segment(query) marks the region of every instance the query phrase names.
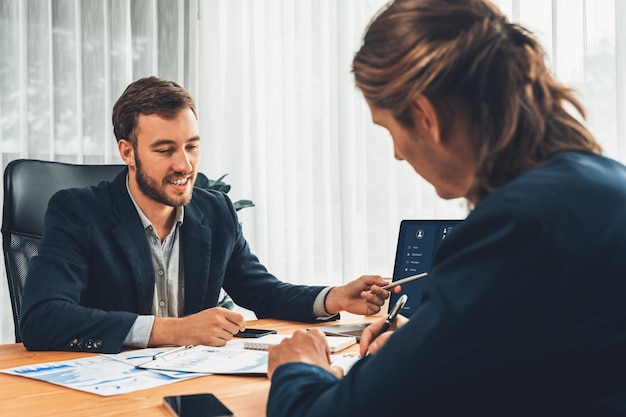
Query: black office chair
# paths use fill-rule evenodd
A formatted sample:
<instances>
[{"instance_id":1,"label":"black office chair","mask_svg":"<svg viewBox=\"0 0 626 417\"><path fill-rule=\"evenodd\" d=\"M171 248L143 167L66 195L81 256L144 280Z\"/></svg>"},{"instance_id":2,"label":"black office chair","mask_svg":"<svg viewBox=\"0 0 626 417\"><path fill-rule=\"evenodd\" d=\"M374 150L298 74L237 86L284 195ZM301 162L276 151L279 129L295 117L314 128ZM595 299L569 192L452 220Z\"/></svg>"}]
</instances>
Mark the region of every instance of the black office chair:
<instances>
[{"instance_id":1,"label":"black office chair","mask_svg":"<svg viewBox=\"0 0 626 417\"><path fill-rule=\"evenodd\" d=\"M3 251L14 322L16 343L21 342L19 327L20 321L20 308L25 280L32 257L36 255L43 228L44 217L49 199L59 189L96 185L103 180L112 180L126 165L82 165L27 159L20 159L9 162L4 172L4 198L2 226Z\"/></svg>"}]
</instances>

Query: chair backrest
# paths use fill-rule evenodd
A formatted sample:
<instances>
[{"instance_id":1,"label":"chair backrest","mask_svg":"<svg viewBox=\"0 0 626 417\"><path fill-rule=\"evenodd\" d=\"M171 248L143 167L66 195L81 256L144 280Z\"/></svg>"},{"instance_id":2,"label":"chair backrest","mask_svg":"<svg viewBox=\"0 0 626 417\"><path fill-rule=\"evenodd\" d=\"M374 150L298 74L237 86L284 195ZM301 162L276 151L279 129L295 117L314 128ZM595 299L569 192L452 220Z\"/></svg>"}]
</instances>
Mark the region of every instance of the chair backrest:
<instances>
[{"instance_id":1,"label":"chair backrest","mask_svg":"<svg viewBox=\"0 0 626 417\"><path fill-rule=\"evenodd\" d=\"M9 162L4 172L4 198L2 224L3 251L14 322L16 342L22 342L19 329L22 294L31 259L37 254L38 244L41 238L45 214L49 200L56 191L68 188L96 185L103 180L112 180L126 165L82 165L27 159L20 159Z\"/></svg>"}]
</instances>

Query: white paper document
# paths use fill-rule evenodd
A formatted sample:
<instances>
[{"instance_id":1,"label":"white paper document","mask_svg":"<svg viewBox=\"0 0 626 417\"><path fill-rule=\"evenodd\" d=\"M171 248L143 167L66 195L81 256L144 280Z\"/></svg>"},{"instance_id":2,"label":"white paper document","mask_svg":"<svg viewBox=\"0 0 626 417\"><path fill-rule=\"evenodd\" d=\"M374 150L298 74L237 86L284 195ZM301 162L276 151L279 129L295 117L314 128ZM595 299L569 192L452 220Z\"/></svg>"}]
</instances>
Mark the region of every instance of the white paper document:
<instances>
[{"instance_id":1,"label":"white paper document","mask_svg":"<svg viewBox=\"0 0 626 417\"><path fill-rule=\"evenodd\" d=\"M173 383L185 379L201 376L201 374L188 373L168 376L167 374L139 369L133 365L112 359L106 355L100 355L71 360L29 365L3 370L1 372L40 380L66 387L103 396L108 396L127 393Z\"/></svg>"},{"instance_id":2,"label":"white paper document","mask_svg":"<svg viewBox=\"0 0 626 417\"><path fill-rule=\"evenodd\" d=\"M36 379L73 389L104 396L122 394L155 387L210 374L249 375L265 376L267 372L268 353L264 351L244 349L244 340L232 340L224 347L211 347L202 345L183 347L150 348L125 351L118 354L103 354L70 360L27 365L1 370L3 373ZM333 364L344 368L346 374L358 358L350 355L330 355Z\"/></svg>"},{"instance_id":3,"label":"white paper document","mask_svg":"<svg viewBox=\"0 0 626 417\"><path fill-rule=\"evenodd\" d=\"M352 367L356 362L360 360L360 357L356 355L344 354L330 354L331 365L334 366L339 367L343 369L344 375L346 375L350 371Z\"/></svg>"},{"instance_id":4,"label":"white paper document","mask_svg":"<svg viewBox=\"0 0 626 417\"><path fill-rule=\"evenodd\" d=\"M202 346L196 346L192 349L185 349L186 355L174 353L168 356L167 353L179 348L168 347L131 350L116 354L105 354L64 361L35 364L0 370L3 373L36 379L73 389L104 396L123 394L164 385L213 373L257 375L267 375L267 352L244 351L242 343L231 341L225 348Z\"/></svg>"},{"instance_id":5,"label":"white paper document","mask_svg":"<svg viewBox=\"0 0 626 417\"><path fill-rule=\"evenodd\" d=\"M268 352L254 351L225 347L213 347L201 345L196 345L154 357L138 365L139 368L163 371L192 372L196 373L223 374L267 375Z\"/></svg>"}]
</instances>

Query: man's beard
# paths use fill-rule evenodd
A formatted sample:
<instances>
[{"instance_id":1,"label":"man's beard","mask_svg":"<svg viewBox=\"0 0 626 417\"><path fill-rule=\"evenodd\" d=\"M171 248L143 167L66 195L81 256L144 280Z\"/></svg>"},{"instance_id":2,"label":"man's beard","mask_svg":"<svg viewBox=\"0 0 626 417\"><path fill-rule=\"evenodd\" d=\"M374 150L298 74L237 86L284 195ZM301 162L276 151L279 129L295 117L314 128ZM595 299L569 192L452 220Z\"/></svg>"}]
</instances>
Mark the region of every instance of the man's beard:
<instances>
[{"instance_id":1,"label":"man's beard","mask_svg":"<svg viewBox=\"0 0 626 417\"><path fill-rule=\"evenodd\" d=\"M175 207L183 206L190 202L191 196L184 195L177 198L171 198L163 192L156 181L145 173L135 151L136 180L139 188L142 193L153 200L168 206ZM178 179L175 177L173 178L166 178L166 182L170 179ZM188 181L192 181L194 179L189 177Z\"/></svg>"}]
</instances>

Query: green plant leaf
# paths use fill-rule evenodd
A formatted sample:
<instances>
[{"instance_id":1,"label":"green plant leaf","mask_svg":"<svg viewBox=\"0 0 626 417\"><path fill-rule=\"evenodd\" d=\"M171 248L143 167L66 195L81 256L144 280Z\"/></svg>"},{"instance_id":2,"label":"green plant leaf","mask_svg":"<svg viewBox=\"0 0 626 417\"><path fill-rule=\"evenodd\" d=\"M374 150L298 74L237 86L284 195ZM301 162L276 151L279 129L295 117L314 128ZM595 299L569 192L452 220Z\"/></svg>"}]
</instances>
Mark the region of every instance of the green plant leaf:
<instances>
[{"instance_id":1,"label":"green plant leaf","mask_svg":"<svg viewBox=\"0 0 626 417\"><path fill-rule=\"evenodd\" d=\"M254 203L250 200L237 200L239 201L233 203L234 206L236 211L238 211L244 208L249 207L253 207L254 205Z\"/></svg>"},{"instance_id":2,"label":"green plant leaf","mask_svg":"<svg viewBox=\"0 0 626 417\"><path fill-rule=\"evenodd\" d=\"M202 173L198 172L194 185L196 187L204 189L209 189L210 180Z\"/></svg>"},{"instance_id":3,"label":"green plant leaf","mask_svg":"<svg viewBox=\"0 0 626 417\"><path fill-rule=\"evenodd\" d=\"M225 174L216 180L209 179L207 176L200 172L198 172L194 186L200 188L208 190L215 190L223 192L226 194L230 191L231 186L222 180L229 174ZM254 203L250 200L240 200L233 203L236 211L240 210L247 207L253 207Z\"/></svg>"},{"instance_id":4,"label":"green plant leaf","mask_svg":"<svg viewBox=\"0 0 626 417\"><path fill-rule=\"evenodd\" d=\"M230 191L231 186L222 181L225 177L229 174L222 175L219 179L215 180L210 179L203 174L199 172L195 181L194 186L205 189L210 190L215 190L227 193Z\"/></svg>"}]
</instances>

